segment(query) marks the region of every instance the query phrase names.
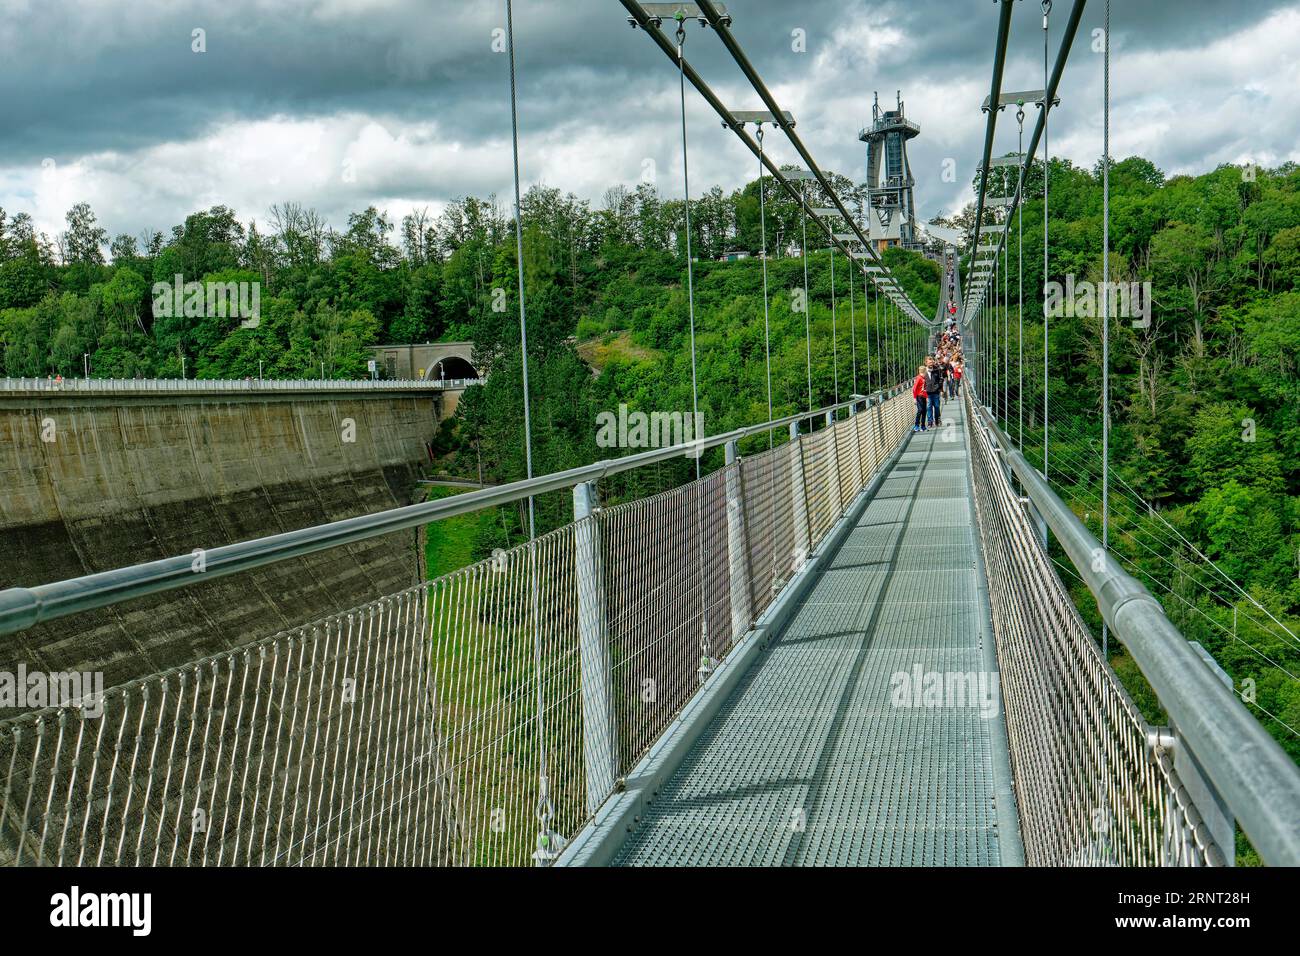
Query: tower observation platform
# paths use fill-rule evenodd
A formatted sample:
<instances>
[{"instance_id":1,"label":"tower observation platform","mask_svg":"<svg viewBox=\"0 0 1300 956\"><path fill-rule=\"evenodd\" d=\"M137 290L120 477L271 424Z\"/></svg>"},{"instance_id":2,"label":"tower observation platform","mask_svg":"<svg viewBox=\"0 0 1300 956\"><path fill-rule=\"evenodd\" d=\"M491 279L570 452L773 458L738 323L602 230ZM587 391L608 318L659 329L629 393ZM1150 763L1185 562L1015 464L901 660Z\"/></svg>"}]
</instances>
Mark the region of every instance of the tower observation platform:
<instances>
[{"instance_id":1,"label":"tower observation platform","mask_svg":"<svg viewBox=\"0 0 1300 956\"><path fill-rule=\"evenodd\" d=\"M900 245L905 248L919 249L921 245L916 224L913 188L915 183L907 156L906 143L921 132L918 125L906 119L901 91L897 94L896 109L881 110L877 92L873 103L871 124L860 131L858 139L867 144L867 170L868 204L871 210L870 225L873 239L879 250Z\"/></svg>"}]
</instances>

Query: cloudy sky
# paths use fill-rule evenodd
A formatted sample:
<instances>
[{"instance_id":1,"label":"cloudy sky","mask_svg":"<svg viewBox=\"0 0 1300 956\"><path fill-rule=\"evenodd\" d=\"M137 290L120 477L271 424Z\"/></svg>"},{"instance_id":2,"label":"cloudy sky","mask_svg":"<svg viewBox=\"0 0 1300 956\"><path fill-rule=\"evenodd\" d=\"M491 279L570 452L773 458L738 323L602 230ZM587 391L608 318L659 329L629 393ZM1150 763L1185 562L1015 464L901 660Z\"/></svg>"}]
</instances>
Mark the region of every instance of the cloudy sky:
<instances>
[{"instance_id":1,"label":"cloudy sky","mask_svg":"<svg viewBox=\"0 0 1300 956\"><path fill-rule=\"evenodd\" d=\"M375 203L398 219L415 206L439 207L462 194L511 194L508 58L494 50L494 31L504 27L504 0L0 0L0 204L10 215L27 211L51 238L64 228L63 213L77 201L88 201L111 234L170 229L190 212L222 202L245 220L264 220L272 202L296 201L316 208L338 227L350 212ZM982 100L988 91L997 14L994 0L734 0L733 31L822 166L862 180L865 152L856 132L869 119L873 90L891 105L899 88L921 134L910 147L919 213L925 218L961 206L983 142ZM1115 156L1144 154L1168 173L1205 171L1223 162L1300 160L1300 3L1295 0L1116 0L1112 13L1112 143ZM647 36L630 28L617 0L515 0L523 176L598 202L609 185L634 184L651 171L665 196L682 194L676 72ZM1051 151L1091 167L1100 153L1101 57L1092 51L1092 31L1101 25L1103 1L1088 4L1052 120ZM730 191L754 175L755 160L688 87L693 191L717 183ZM1043 38L1039 0L1016 3L1004 89L1041 88ZM686 54L728 106L762 107L714 35L691 22ZM1050 36L1053 59L1071 0L1055 0ZM1008 110L998 132L998 151L1015 147L1015 116ZM794 151L772 136L768 148L790 162ZM957 183L943 181L944 160L956 161Z\"/></svg>"}]
</instances>

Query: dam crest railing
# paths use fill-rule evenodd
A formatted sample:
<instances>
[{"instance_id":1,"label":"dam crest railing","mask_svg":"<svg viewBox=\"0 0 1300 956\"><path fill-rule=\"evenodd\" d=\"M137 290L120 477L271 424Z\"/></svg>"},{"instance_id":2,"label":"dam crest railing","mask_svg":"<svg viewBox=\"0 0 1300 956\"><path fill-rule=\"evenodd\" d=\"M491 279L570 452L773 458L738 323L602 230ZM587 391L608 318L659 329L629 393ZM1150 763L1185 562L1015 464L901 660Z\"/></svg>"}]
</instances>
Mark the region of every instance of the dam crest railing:
<instances>
[{"instance_id":1,"label":"dam crest railing","mask_svg":"<svg viewBox=\"0 0 1300 956\"><path fill-rule=\"evenodd\" d=\"M466 388L483 383L482 378L442 379L370 379L362 380L340 379L130 379L102 378L7 378L0 379L0 394L59 393L94 394L215 393L324 392L350 391L363 392L389 392L394 390L431 391Z\"/></svg>"}]
</instances>

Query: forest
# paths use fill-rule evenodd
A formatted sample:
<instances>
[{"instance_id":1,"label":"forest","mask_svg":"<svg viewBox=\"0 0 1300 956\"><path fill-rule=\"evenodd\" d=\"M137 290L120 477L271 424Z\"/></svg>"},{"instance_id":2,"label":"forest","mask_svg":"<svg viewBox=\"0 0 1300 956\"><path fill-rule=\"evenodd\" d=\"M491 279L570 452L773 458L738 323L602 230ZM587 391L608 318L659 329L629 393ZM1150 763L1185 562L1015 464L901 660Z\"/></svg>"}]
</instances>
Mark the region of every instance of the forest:
<instances>
[{"instance_id":1,"label":"forest","mask_svg":"<svg viewBox=\"0 0 1300 956\"><path fill-rule=\"evenodd\" d=\"M1123 318L1111 321L1111 542L1127 567L1145 581L1188 637L1200 641L1232 677L1235 689L1295 758L1300 759L1300 389L1295 343L1300 333L1300 168L1292 163L1244 177L1240 166L1169 177L1144 158L1130 156L1110 167L1110 280L1151 283L1152 321L1142 328ZM0 213L0 346L6 375L217 377L284 376L361 377L371 344L470 339L488 382L467 393L457 417L441 428L436 444L446 471L501 483L524 475L515 232L512 214L493 196L453 200L437 215L418 209L396 222L372 206L335 228L313 210L287 202L250 221L223 205L195 212L167 233L111 236L84 202L68 210L66 230L53 238L35 233L30 217ZM619 408L689 412L692 406L683 204L644 184L611 187L598 204L537 185L521 201L535 472L580 465L611 453L596 446L596 415ZM759 188L765 189L773 414L786 414L809 406L804 314L795 308L804 273L799 209L766 178L729 193L716 186L690 202L699 405L708 432L764 421L767 415ZM1042 164L1031 170L1021 217L1009 232L1009 313L993 312L1011 333L997 344L1009 375L984 374L985 392L1032 460L1042 449L1044 282L1100 281L1102 273L1102 169L1050 162L1050 273L1044 276ZM810 227L808 264L813 406L904 381L925 352L926 332L890 315ZM1053 317L1048 342L1049 476L1082 518L1100 535L1101 322L1095 315ZM153 315L151 288L175 279L260 283L262 321L252 329L227 316ZM920 254L889 249L885 258L924 315L935 312L939 266ZM466 525L462 560L520 540L526 526L516 513ZM624 478L610 493L637 495L690 477L686 463ZM1111 642L1112 662L1152 720L1161 716L1123 650ZM542 528L568 521L568 501L539 499ZM834 186L849 206L861 209L864 188L838 175ZM1062 568L1086 616L1099 632L1095 606ZM974 209L940 221L969 230Z\"/></svg>"}]
</instances>

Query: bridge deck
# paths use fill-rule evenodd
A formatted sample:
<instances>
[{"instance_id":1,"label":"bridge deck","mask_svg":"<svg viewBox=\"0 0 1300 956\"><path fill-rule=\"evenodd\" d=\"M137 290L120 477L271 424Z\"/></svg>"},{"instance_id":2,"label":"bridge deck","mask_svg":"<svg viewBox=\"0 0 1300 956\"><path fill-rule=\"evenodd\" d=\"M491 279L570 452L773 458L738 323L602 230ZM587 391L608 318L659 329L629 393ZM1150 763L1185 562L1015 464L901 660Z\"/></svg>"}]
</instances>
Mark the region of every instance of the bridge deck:
<instances>
[{"instance_id":1,"label":"bridge deck","mask_svg":"<svg viewBox=\"0 0 1300 956\"><path fill-rule=\"evenodd\" d=\"M994 668L989 625L981 600L965 432L959 401L944 404L956 427L908 435L908 445L787 624L732 695L620 850L615 862L626 865L996 865L1019 862L1021 850L1009 788L1005 729L1000 704L991 718L975 706L897 706L890 678L901 672L987 673Z\"/></svg>"}]
</instances>

